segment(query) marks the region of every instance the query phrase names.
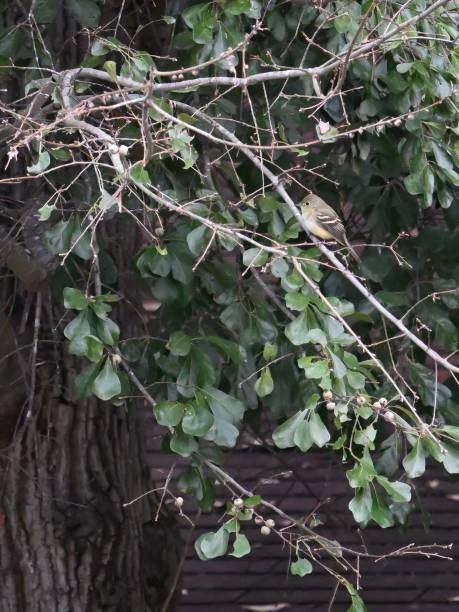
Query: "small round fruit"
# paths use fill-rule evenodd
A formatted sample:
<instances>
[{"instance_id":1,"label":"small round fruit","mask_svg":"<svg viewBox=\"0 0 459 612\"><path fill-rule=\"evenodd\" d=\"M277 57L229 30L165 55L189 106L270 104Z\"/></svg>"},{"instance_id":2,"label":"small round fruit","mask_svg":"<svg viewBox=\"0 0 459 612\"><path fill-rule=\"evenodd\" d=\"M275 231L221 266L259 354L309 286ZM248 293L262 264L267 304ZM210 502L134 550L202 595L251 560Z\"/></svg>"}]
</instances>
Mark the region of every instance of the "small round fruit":
<instances>
[{"instance_id":1,"label":"small round fruit","mask_svg":"<svg viewBox=\"0 0 459 612\"><path fill-rule=\"evenodd\" d=\"M242 499L240 498L236 498L233 502L233 506L237 509L239 510L243 507L244 503Z\"/></svg>"},{"instance_id":2,"label":"small round fruit","mask_svg":"<svg viewBox=\"0 0 459 612\"><path fill-rule=\"evenodd\" d=\"M260 530L260 533L265 536L269 535L271 533L271 529L266 525L263 525Z\"/></svg>"},{"instance_id":3,"label":"small round fruit","mask_svg":"<svg viewBox=\"0 0 459 612\"><path fill-rule=\"evenodd\" d=\"M183 505L184 501L182 497L177 497L174 502L174 504L179 510Z\"/></svg>"}]
</instances>

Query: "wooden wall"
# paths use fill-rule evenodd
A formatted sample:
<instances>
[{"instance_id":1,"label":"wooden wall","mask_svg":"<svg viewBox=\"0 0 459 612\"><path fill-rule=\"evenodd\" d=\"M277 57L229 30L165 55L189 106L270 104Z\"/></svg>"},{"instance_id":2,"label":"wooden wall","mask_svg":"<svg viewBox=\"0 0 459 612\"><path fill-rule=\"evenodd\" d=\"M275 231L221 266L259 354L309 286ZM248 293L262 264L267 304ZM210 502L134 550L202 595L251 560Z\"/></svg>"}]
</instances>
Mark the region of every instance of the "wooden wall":
<instances>
[{"instance_id":1,"label":"wooden wall","mask_svg":"<svg viewBox=\"0 0 459 612\"><path fill-rule=\"evenodd\" d=\"M339 540L342 544L361 549L365 545L370 553L384 554L411 543L419 545L456 543L459 538L459 480L432 466L423 478L414 481L418 509L410 516L408 529L396 527L385 530L373 525L359 533L347 507L351 493L343 477L343 468L336 455L325 450L301 454L294 451L284 451L277 457L258 446L248 446L227 454L225 469L247 488L252 489L296 517L307 515L319 505L317 516L324 524L319 530L323 535ZM248 557L237 559L229 556L206 562L198 560L191 543L184 566L178 612L235 612L239 611L272 612L283 610L290 612L328 612L334 584L325 572L316 567L311 575L304 578L289 576L289 550L283 549L276 535L262 536L258 528L252 523L243 529L252 544L252 552ZM451 612L459 609L459 556L455 548L442 553L456 558L452 561L410 555L378 562L366 561L360 566L362 594L370 612ZM150 461L157 486L162 485L172 465L176 462L171 481L172 490L178 495L175 483L182 470L183 461L157 450L157 438L149 434ZM218 497L214 513L200 515L193 537L193 542L200 533L214 529L222 514L222 505L229 495L218 486ZM330 610L336 612L348 610L349 598L340 588ZM192 520L196 518L196 506L187 499L183 509ZM179 518L184 542L189 534L189 522Z\"/></svg>"}]
</instances>

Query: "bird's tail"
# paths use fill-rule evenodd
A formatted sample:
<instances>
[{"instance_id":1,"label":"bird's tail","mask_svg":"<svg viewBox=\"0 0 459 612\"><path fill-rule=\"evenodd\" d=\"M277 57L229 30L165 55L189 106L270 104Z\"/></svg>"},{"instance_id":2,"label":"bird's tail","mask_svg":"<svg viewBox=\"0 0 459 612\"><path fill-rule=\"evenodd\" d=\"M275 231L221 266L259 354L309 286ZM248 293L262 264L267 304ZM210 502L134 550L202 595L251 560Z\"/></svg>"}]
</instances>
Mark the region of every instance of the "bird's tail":
<instances>
[{"instance_id":1,"label":"bird's tail","mask_svg":"<svg viewBox=\"0 0 459 612\"><path fill-rule=\"evenodd\" d=\"M361 261L360 257L358 255L347 239L347 237L345 240L347 248L349 249L349 251L354 259L358 262L360 263Z\"/></svg>"}]
</instances>

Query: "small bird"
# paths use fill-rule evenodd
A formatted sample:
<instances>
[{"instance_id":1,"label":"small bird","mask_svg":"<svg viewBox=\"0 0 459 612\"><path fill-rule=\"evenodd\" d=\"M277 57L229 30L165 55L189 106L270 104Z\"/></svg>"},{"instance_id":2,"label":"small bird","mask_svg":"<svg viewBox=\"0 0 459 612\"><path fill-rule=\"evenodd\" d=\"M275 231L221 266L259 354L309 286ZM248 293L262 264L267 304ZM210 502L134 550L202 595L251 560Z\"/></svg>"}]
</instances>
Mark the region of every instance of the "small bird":
<instances>
[{"instance_id":1,"label":"small bird","mask_svg":"<svg viewBox=\"0 0 459 612\"><path fill-rule=\"evenodd\" d=\"M360 261L359 257L348 241L342 221L332 207L325 203L323 199L316 195L311 193L304 198L300 204L301 213L306 226L309 232L315 236L327 240L333 240L348 248L349 251L356 261Z\"/></svg>"}]
</instances>

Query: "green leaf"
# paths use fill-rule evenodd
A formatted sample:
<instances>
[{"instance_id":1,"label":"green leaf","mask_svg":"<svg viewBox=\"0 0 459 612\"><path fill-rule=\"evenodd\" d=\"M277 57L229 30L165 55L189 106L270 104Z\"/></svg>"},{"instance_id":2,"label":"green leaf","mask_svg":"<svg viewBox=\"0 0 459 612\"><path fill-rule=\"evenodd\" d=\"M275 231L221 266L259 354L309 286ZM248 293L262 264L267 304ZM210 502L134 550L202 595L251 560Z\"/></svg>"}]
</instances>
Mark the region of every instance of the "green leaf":
<instances>
[{"instance_id":1,"label":"green leaf","mask_svg":"<svg viewBox=\"0 0 459 612\"><path fill-rule=\"evenodd\" d=\"M444 432L458 441L459 441L459 426L444 425L439 431Z\"/></svg>"},{"instance_id":2,"label":"green leaf","mask_svg":"<svg viewBox=\"0 0 459 612\"><path fill-rule=\"evenodd\" d=\"M114 367L111 359L107 358L102 369L94 381L93 386L93 392L101 400L106 401L120 394L121 390L121 383L118 375Z\"/></svg>"},{"instance_id":3,"label":"green leaf","mask_svg":"<svg viewBox=\"0 0 459 612\"><path fill-rule=\"evenodd\" d=\"M40 24L48 24L53 22L56 17L59 6L58 0L36 0L33 4L31 9L36 21Z\"/></svg>"},{"instance_id":4,"label":"green leaf","mask_svg":"<svg viewBox=\"0 0 459 612\"><path fill-rule=\"evenodd\" d=\"M206 407L203 402L196 401L196 402L190 405L186 406L185 416L183 417L181 426L184 432L190 435L201 437L207 434L214 422L214 418L213 416Z\"/></svg>"},{"instance_id":5,"label":"green leaf","mask_svg":"<svg viewBox=\"0 0 459 612\"><path fill-rule=\"evenodd\" d=\"M222 527L216 532L209 532L201 535L195 542L195 549L198 556L201 560L210 560L224 555L227 550L229 538L229 533Z\"/></svg>"},{"instance_id":6,"label":"green leaf","mask_svg":"<svg viewBox=\"0 0 459 612\"><path fill-rule=\"evenodd\" d=\"M229 359L235 363L242 363L247 361L247 353L245 348L235 342L222 338L218 336L202 336L199 340L206 340L217 346Z\"/></svg>"},{"instance_id":7,"label":"green leaf","mask_svg":"<svg viewBox=\"0 0 459 612\"><path fill-rule=\"evenodd\" d=\"M251 8L251 0L231 0L224 3L223 9L226 14L233 15L239 15L243 13L248 13Z\"/></svg>"},{"instance_id":8,"label":"green leaf","mask_svg":"<svg viewBox=\"0 0 459 612\"><path fill-rule=\"evenodd\" d=\"M286 294L286 305L290 310L303 311L307 308L310 302L309 298L303 294L298 292L294 293L290 292Z\"/></svg>"},{"instance_id":9,"label":"green leaf","mask_svg":"<svg viewBox=\"0 0 459 612\"><path fill-rule=\"evenodd\" d=\"M191 262L186 259L182 256L178 256L174 253L171 253L171 263L172 275L174 279L183 284L187 285L192 282L194 274L191 266Z\"/></svg>"},{"instance_id":10,"label":"green leaf","mask_svg":"<svg viewBox=\"0 0 459 612\"><path fill-rule=\"evenodd\" d=\"M239 432L236 426L241 422L245 409L244 404L239 400L213 387L206 387L205 394L207 401L214 416L214 424L208 433L204 438L214 441L216 445L231 447L235 445Z\"/></svg>"},{"instance_id":11,"label":"green leaf","mask_svg":"<svg viewBox=\"0 0 459 612\"><path fill-rule=\"evenodd\" d=\"M72 157L68 149L62 148L54 148L49 150L53 158L59 161L68 161L72 159Z\"/></svg>"},{"instance_id":12,"label":"green leaf","mask_svg":"<svg viewBox=\"0 0 459 612\"><path fill-rule=\"evenodd\" d=\"M185 412L185 405L178 402L167 401L163 401L154 406L154 413L158 424L169 427L176 427L180 422Z\"/></svg>"},{"instance_id":13,"label":"green leaf","mask_svg":"<svg viewBox=\"0 0 459 612\"><path fill-rule=\"evenodd\" d=\"M281 278L285 277L288 273L289 269L287 262L283 259L278 258L271 262L270 267L272 274L277 278Z\"/></svg>"},{"instance_id":14,"label":"green leaf","mask_svg":"<svg viewBox=\"0 0 459 612\"><path fill-rule=\"evenodd\" d=\"M108 318L104 319L98 318L96 324L97 334L100 339L106 344L110 346L114 346L119 339L120 331L119 326L115 322Z\"/></svg>"},{"instance_id":15,"label":"green leaf","mask_svg":"<svg viewBox=\"0 0 459 612\"><path fill-rule=\"evenodd\" d=\"M453 163L450 158L444 150L444 149L439 146L435 141L431 140L430 145L435 157L437 164L442 168L448 170L453 170L454 168Z\"/></svg>"},{"instance_id":16,"label":"green leaf","mask_svg":"<svg viewBox=\"0 0 459 612\"><path fill-rule=\"evenodd\" d=\"M303 421L308 410L306 409L296 413L276 428L272 434L272 438L276 446L281 449L295 446L294 438L295 432L300 423Z\"/></svg>"},{"instance_id":17,"label":"green leaf","mask_svg":"<svg viewBox=\"0 0 459 612\"><path fill-rule=\"evenodd\" d=\"M104 62L103 67L113 81L116 82L117 80L117 67L115 62L111 60Z\"/></svg>"},{"instance_id":18,"label":"green leaf","mask_svg":"<svg viewBox=\"0 0 459 612\"><path fill-rule=\"evenodd\" d=\"M268 253L260 248L251 248L244 251L243 258L243 264L248 267L260 267L265 265L268 260Z\"/></svg>"},{"instance_id":19,"label":"green leaf","mask_svg":"<svg viewBox=\"0 0 459 612\"><path fill-rule=\"evenodd\" d=\"M91 47L91 55L95 56L96 57L103 56L109 53L110 49L105 43L103 40L96 40Z\"/></svg>"},{"instance_id":20,"label":"green leaf","mask_svg":"<svg viewBox=\"0 0 459 612\"><path fill-rule=\"evenodd\" d=\"M93 251L91 247L91 235L89 231L84 232L82 228L80 220L76 215L72 215L68 220L59 222L50 229L46 231L45 235L50 251L55 254L63 254L69 251L81 258L87 260L93 256Z\"/></svg>"},{"instance_id":21,"label":"green leaf","mask_svg":"<svg viewBox=\"0 0 459 612\"><path fill-rule=\"evenodd\" d=\"M186 240L189 248L193 255L198 256L204 251L209 242L210 229L203 225L200 225L187 234Z\"/></svg>"},{"instance_id":22,"label":"green leaf","mask_svg":"<svg viewBox=\"0 0 459 612\"><path fill-rule=\"evenodd\" d=\"M430 166L426 166L423 173L423 199L425 207L431 206L432 204L433 193L435 188L435 176Z\"/></svg>"},{"instance_id":23,"label":"green leaf","mask_svg":"<svg viewBox=\"0 0 459 612\"><path fill-rule=\"evenodd\" d=\"M346 378L348 383L351 388L356 390L364 388L365 384L365 376L359 372L351 370L347 370L346 374Z\"/></svg>"},{"instance_id":24,"label":"green leaf","mask_svg":"<svg viewBox=\"0 0 459 612\"><path fill-rule=\"evenodd\" d=\"M407 190L409 194L413 195L417 195L423 193L424 188L422 176L419 174L411 174L404 178L404 183Z\"/></svg>"},{"instance_id":25,"label":"green leaf","mask_svg":"<svg viewBox=\"0 0 459 612\"><path fill-rule=\"evenodd\" d=\"M83 311L64 328L64 334L66 338L70 340L69 350L71 354L80 355L84 355L86 350L86 344L84 340L91 332L89 323L87 310Z\"/></svg>"},{"instance_id":26,"label":"green leaf","mask_svg":"<svg viewBox=\"0 0 459 612\"><path fill-rule=\"evenodd\" d=\"M371 460L369 462L365 455L355 467L351 469L346 472L346 476L352 488L361 488L366 487L368 483L372 481L376 473Z\"/></svg>"},{"instance_id":27,"label":"green leaf","mask_svg":"<svg viewBox=\"0 0 459 612\"><path fill-rule=\"evenodd\" d=\"M304 311L294 320L286 326L285 330L285 334L292 344L299 346L309 341L309 334L310 330L308 324L307 315Z\"/></svg>"},{"instance_id":28,"label":"green leaf","mask_svg":"<svg viewBox=\"0 0 459 612\"><path fill-rule=\"evenodd\" d=\"M174 433L170 440L169 444L172 451L184 457L188 457L189 456L198 450L199 446L197 442L194 437L184 433L180 428L177 428Z\"/></svg>"},{"instance_id":29,"label":"green leaf","mask_svg":"<svg viewBox=\"0 0 459 612\"><path fill-rule=\"evenodd\" d=\"M148 173L140 164L136 164L129 169L129 174L132 179L137 182L141 184L150 184L151 180Z\"/></svg>"},{"instance_id":30,"label":"green leaf","mask_svg":"<svg viewBox=\"0 0 459 612\"><path fill-rule=\"evenodd\" d=\"M344 14L338 16L333 20L333 24L338 33L345 33L351 31L354 27L354 21L351 14Z\"/></svg>"},{"instance_id":31,"label":"green leaf","mask_svg":"<svg viewBox=\"0 0 459 612\"><path fill-rule=\"evenodd\" d=\"M445 453L443 457L443 464L446 470L450 474L459 474L459 449L451 445L447 444L443 444L445 449Z\"/></svg>"},{"instance_id":32,"label":"green leaf","mask_svg":"<svg viewBox=\"0 0 459 612\"><path fill-rule=\"evenodd\" d=\"M314 442L311 436L310 429L310 424L308 420L304 420L296 426L293 437L293 442L302 452L306 452L313 446Z\"/></svg>"},{"instance_id":33,"label":"green leaf","mask_svg":"<svg viewBox=\"0 0 459 612\"><path fill-rule=\"evenodd\" d=\"M303 369L305 374L306 378L315 379L320 379L327 375L330 371L329 364L327 360L320 360L313 361L314 357L301 357L298 361L298 366Z\"/></svg>"},{"instance_id":34,"label":"green leaf","mask_svg":"<svg viewBox=\"0 0 459 612\"><path fill-rule=\"evenodd\" d=\"M349 503L348 506L352 513L356 522L365 525L370 520L371 516L372 499L370 487L367 485L362 488L357 488L356 492L353 498Z\"/></svg>"},{"instance_id":35,"label":"green leaf","mask_svg":"<svg viewBox=\"0 0 459 612\"><path fill-rule=\"evenodd\" d=\"M250 553L251 549L250 542L244 534L237 533L233 546L233 551L229 555L234 557L239 558L243 557Z\"/></svg>"},{"instance_id":36,"label":"green leaf","mask_svg":"<svg viewBox=\"0 0 459 612\"><path fill-rule=\"evenodd\" d=\"M255 384L255 391L260 398L266 397L267 395L271 394L274 388L274 384L269 367L265 367L262 371L261 376L257 380Z\"/></svg>"},{"instance_id":37,"label":"green leaf","mask_svg":"<svg viewBox=\"0 0 459 612\"><path fill-rule=\"evenodd\" d=\"M225 522L223 526L225 530L229 533L238 533L240 529L240 525L237 516L234 516L234 517Z\"/></svg>"},{"instance_id":38,"label":"green leaf","mask_svg":"<svg viewBox=\"0 0 459 612\"><path fill-rule=\"evenodd\" d=\"M372 498L371 517L380 527L385 528L392 527L394 524L394 519L389 509L382 498L381 498L372 490Z\"/></svg>"},{"instance_id":39,"label":"green leaf","mask_svg":"<svg viewBox=\"0 0 459 612\"><path fill-rule=\"evenodd\" d=\"M404 74L411 71L411 70L413 66L413 62L402 62L397 64L396 69L400 74Z\"/></svg>"},{"instance_id":40,"label":"green leaf","mask_svg":"<svg viewBox=\"0 0 459 612\"><path fill-rule=\"evenodd\" d=\"M236 424L241 421L245 411L245 406L241 401L213 387L206 387L205 392L210 407L214 415L220 418L227 420L232 423Z\"/></svg>"},{"instance_id":41,"label":"green leaf","mask_svg":"<svg viewBox=\"0 0 459 612\"><path fill-rule=\"evenodd\" d=\"M326 142L334 142L336 139L336 137L339 133L336 127L328 125L324 126L324 128L321 128L321 121L316 127L316 132L319 140Z\"/></svg>"},{"instance_id":42,"label":"green leaf","mask_svg":"<svg viewBox=\"0 0 459 612\"><path fill-rule=\"evenodd\" d=\"M307 311L301 313L298 317L286 326L285 331L286 337L296 346L304 344L308 342L321 344L319 345L326 346L328 342L325 333L320 329L316 327L317 323L313 315Z\"/></svg>"},{"instance_id":43,"label":"green leaf","mask_svg":"<svg viewBox=\"0 0 459 612\"><path fill-rule=\"evenodd\" d=\"M171 264L169 258L165 255L159 253L157 247L151 246L142 251L136 262L136 265L142 277L150 277L154 276L167 277L171 270Z\"/></svg>"},{"instance_id":44,"label":"green leaf","mask_svg":"<svg viewBox=\"0 0 459 612\"><path fill-rule=\"evenodd\" d=\"M459 334L458 330L452 321L445 317L436 317L434 322L435 340L442 346L453 352L457 347L459 338Z\"/></svg>"},{"instance_id":45,"label":"green leaf","mask_svg":"<svg viewBox=\"0 0 459 612\"><path fill-rule=\"evenodd\" d=\"M278 346L275 344L270 342L266 342L264 346L263 351L263 359L268 362L273 360L277 357L278 351Z\"/></svg>"},{"instance_id":46,"label":"green leaf","mask_svg":"<svg viewBox=\"0 0 459 612\"><path fill-rule=\"evenodd\" d=\"M451 396L451 390L445 385L436 381L432 374L431 370L422 364L415 362L409 362L407 369L412 382L414 385L423 403L429 406L444 406Z\"/></svg>"},{"instance_id":47,"label":"green leaf","mask_svg":"<svg viewBox=\"0 0 459 612\"><path fill-rule=\"evenodd\" d=\"M96 378L100 368L100 363L92 363L82 370L76 377L74 383L75 390L77 399L85 399L89 397L92 393L92 389L95 378Z\"/></svg>"},{"instance_id":48,"label":"green leaf","mask_svg":"<svg viewBox=\"0 0 459 612\"><path fill-rule=\"evenodd\" d=\"M422 444L422 441L419 437L411 450L405 457L402 462L402 464L407 474L411 478L416 478L420 476L425 472L426 466L426 462L425 460L426 456L424 448Z\"/></svg>"},{"instance_id":49,"label":"green leaf","mask_svg":"<svg viewBox=\"0 0 459 612\"><path fill-rule=\"evenodd\" d=\"M214 493L213 488L209 480L204 475L200 469L195 467L189 466L179 479L178 484L179 490L183 492L194 496L203 510L209 511L213 505L214 497Z\"/></svg>"},{"instance_id":50,"label":"green leaf","mask_svg":"<svg viewBox=\"0 0 459 612\"><path fill-rule=\"evenodd\" d=\"M29 174L35 175L39 174L48 168L51 162L50 156L48 152L43 149L39 154L38 158L35 164L27 167Z\"/></svg>"},{"instance_id":51,"label":"green leaf","mask_svg":"<svg viewBox=\"0 0 459 612\"><path fill-rule=\"evenodd\" d=\"M63 289L64 303L65 308L69 309L84 310L88 307L88 300L84 293L79 290L67 287Z\"/></svg>"},{"instance_id":52,"label":"green leaf","mask_svg":"<svg viewBox=\"0 0 459 612\"><path fill-rule=\"evenodd\" d=\"M322 421L318 413L314 412L311 416L309 422L309 429L311 438L315 444L319 447L324 446L330 439L330 434L328 430Z\"/></svg>"},{"instance_id":53,"label":"green leaf","mask_svg":"<svg viewBox=\"0 0 459 612\"><path fill-rule=\"evenodd\" d=\"M304 558L298 558L296 561L291 563L290 567L290 571L292 575L303 577L307 575L312 573L313 567L310 561Z\"/></svg>"},{"instance_id":54,"label":"green leaf","mask_svg":"<svg viewBox=\"0 0 459 612\"><path fill-rule=\"evenodd\" d=\"M56 210L56 208L55 204L50 205L48 204L44 204L43 206L38 209L39 217L39 221L42 222L46 221L50 218L52 213Z\"/></svg>"},{"instance_id":55,"label":"green leaf","mask_svg":"<svg viewBox=\"0 0 459 612\"><path fill-rule=\"evenodd\" d=\"M282 276L281 286L287 291L292 292L302 288L305 283L303 279L299 273L294 269L293 272L284 278Z\"/></svg>"},{"instance_id":56,"label":"green leaf","mask_svg":"<svg viewBox=\"0 0 459 612\"><path fill-rule=\"evenodd\" d=\"M208 44L212 42L213 34L213 29L216 23L216 19L212 13L211 7L209 3L200 3L184 10L182 16L187 26L193 29L192 35L195 43L202 44Z\"/></svg>"},{"instance_id":57,"label":"green leaf","mask_svg":"<svg viewBox=\"0 0 459 612\"><path fill-rule=\"evenodd\" d=\"M91 361L97 363L101 360L103 353L103 345L99 338L93 335L89 335L85 337L86 347L85 356Z\"/></svg>"},{"instance_id":58,"label":"green leaf","mask_svg":"<svg viewBox=\"0 0 459 612\"><path fill-rule=\"evenodd\" d=\"M99 24L101 14L100 9L96 1L97 0L65 0L65 2L69 11L78 22L84 27L96 28Z\"/></svg>"},{"instance_id":59,"label":"green leaf","mask_svg":"<svg viewBox=\"0 0 459 612\"><path fill-rule=\"evenodd\" d=\"M353 443L364 446L368 446L372 450L374 447L373 443L376 436L376 430L372 424L362 430L356 431L353 438Z\"/></svg>"},{"instance_id":60,"label":"green leaf","mask_svg":"<svg viewBox=\"0 0 459 612\"><path fill-rule=\"evenodd\" d=\"M391 482L384 476L376 475L376 479L390 496L394 502L409 502L411 499L411 489L409 485L405 483L399 481Z\"/></svg>"},{"instance_id":61,"label":"green leaf","mask_svg":"<svg viewBox=\"0 0 459 612\"><path fill-rule=\"evenodd\" d=\"M256 507L260 503L262 499L260 495L252 495L254 496L247 497L244 501L244 503L245 507L250 508Z\"/></svg>"},{"instance_id":62,"label":"green leaf","mask_svg":"<svg viewBox=\"0 0 459 612\"><path fill-rule=\"evenodd\" d=\"M337 378L339 379L343 378L346 374L347 373L347 369L345 365L338 355L337 355L331 351L329 351L330 355L332 359L334 373Z\"/></svg>"},{"instance_id":63,"label":"green leaf","mask_svg":"<svg viewBox=\"0 0 459 612\"><path fill-rule=\"evenodd\" d=\"M347 590L351 596L352 604L348 609L347 612L367 612L367 609L362 599L356 590L349 581L345 580L344 584Z\"/></svg>"},{"instance_id":64,"label":"green leaf","mask_svg":"<svg viewBox=\"0 0 459 612\"><path fill-rule=\"evenodd\" d=\"M170 337L166 347L173 355L180 356L186 356L190 352L191 346L191 339L188 335L181 331L178 331L173 333Z\"/></svg>"},{"instance_id":65,"label":"green leaf","mask_svg":"<svg viewBox=\"0 0 459 612\"><path fill-rule=\"evenodd\" d=\"M233 423L214 415L214 423L209 432L205 435L205 439L214 442L217 446L231 448L235 446L239 435L239 430Z\"/></svg>"},{"instance_id":66,"label":"green leaf","mask_svg":"<svg viewBox=\"0 0 459 612\"><path fill-rule=\"evenodd\" d=\"M450 183L455 186L459 186L459 175L456 171L446 168L442 168L442 172L446 177Z\"/></svg>"}]
</instances>

